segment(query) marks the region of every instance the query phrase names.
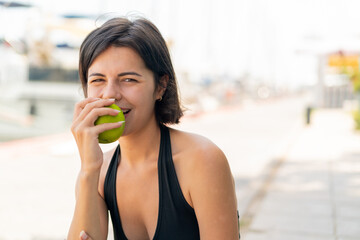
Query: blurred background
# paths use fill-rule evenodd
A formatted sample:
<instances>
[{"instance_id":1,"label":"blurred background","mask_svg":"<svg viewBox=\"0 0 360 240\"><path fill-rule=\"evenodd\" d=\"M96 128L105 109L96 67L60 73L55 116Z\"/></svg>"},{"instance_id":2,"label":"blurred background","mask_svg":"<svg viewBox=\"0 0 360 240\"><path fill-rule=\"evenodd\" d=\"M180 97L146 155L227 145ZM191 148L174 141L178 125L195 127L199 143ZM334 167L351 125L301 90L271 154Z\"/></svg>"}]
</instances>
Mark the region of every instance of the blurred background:
<instances>
[{"instance_id":1,"label":"blurred background","mask_svg":"<svg viewBox=\"0 0 360 240\"><path fill-rule=\"evenodd\" d=\"M169 47L177 75L182 101L187 110L182 123L177 128L202 134L214 141L226 154L235 179L242 235L242 239L358 239L360 232L360 149L360 111L360 75L359 68L360 46L360 28L356 27L360 19L360 2L356 0L222 0L181 0L122 0L53 1L37 0L21 1L0 1L0 188L2 192L0 200L0 239L65 239L74 208L74 185L79 165L76 146L70 132L74 104L83 98L77 70L79 46L87 34L107 19L117 16L143 16L154 22L163 35ZM104 152L114 145L103 145Z\"/></svg>"}]
</instances>

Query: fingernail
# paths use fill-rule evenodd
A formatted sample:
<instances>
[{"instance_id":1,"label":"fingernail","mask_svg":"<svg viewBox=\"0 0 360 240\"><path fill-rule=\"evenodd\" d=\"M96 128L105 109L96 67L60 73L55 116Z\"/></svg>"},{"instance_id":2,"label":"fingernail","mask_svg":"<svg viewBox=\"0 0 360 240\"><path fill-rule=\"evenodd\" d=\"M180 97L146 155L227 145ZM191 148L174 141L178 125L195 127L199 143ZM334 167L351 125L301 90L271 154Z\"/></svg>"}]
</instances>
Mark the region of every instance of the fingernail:
<instances>
[{"instance_id":1,"label":"fingernail","mask_svg":"<svg viewBox=\"0 0 360 240\"><path fill-rule=\"evenodd\" d=\"M114 101L115 101L115 98L110 98L107 100Z\"/></svg>"},{"instance_id":2,"label":"fingernail","mask_svg":"<svg viewBox=\"0 0 360 240\"><path fill-rule=\"evenodd\" d=\"M88 239L88 235L83 231L81 231L80 236L81 239L83 240L87 240Z\"/></svg>"},{"instance_id":3,"label":"fingernail","mask_svg":"<svg viewBox=\"0 0 360 240\"><path fill-rule=\"evenodd\" d=\"M117 123L125 123L125 121L120 121Z\"/></svg>"}]
</instances>

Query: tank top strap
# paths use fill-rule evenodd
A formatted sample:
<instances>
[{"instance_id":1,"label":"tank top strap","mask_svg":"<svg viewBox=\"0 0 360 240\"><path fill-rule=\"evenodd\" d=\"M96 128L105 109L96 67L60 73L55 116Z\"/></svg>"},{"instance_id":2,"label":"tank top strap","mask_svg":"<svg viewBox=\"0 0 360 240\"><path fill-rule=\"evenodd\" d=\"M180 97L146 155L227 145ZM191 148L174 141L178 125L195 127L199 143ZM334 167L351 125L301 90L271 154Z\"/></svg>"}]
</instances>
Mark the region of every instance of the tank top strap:
<instances>
[{"instance_id":1,"label":"tank top strap","mask_svg":"<svg viewBox=\"0 0 360 240\"><path fill-rule=\"evenodd\" d=\"M199 233L197 220L193 208L188 204L183 195L177 176L172 156L170 132L168 127L164 126L161 126L161 137L158 164L159 190L159 212L157 228L155 233L154 240L167 239L187 239L191 240L194 239L199 240Z\"/></svg>"},{"instance_id":2,"label":"tank top strap","mask_svg":"<svg viewBox=\"0 0 360 240\"><path fill-rule=\"evenodd\" d=\"M116 207L112 204L116 203L116 202L113 195L115 189L116 177L117 168L119 159L118 158L120 151L120 145L118 145L113 155L109 165L105 179L104 186L104 196L107 203L109 203L108 207Z\"/></svg>"},{"instance_id":3,"label":"tank top strap","mask_svg":"<svg viewBox=\"0 0 360 240\"><path fill-rule=\"evenodd\" d=\"M164 203L170 204L170 205L183 208L192 212L193 208L188 204L184 197L178 180L176 171L172 156L171 143L169 128L165 126L161 126L161 141L159 155L158 164L159 184L160 192L162 195L163 199L165 199Z\"/></svg>"},{"instance_id":4,"label":"tank top strap","mask_svg":"<svg viewBox=\"0 0 360 240\"><path fill-rule=\"evenodd\" d=\"M104 195L106 204L110 213L111 218L113 226L114 236L116 240L121 239L126 239L126 237L124 233L122 228L117 226L121 226L121 222L119 213L118 209L116 193L116 184L117 168L119 163L120 149L120 145L118 145L113 155L106 174L104 185Z\"/></svg>"},{"instance_id":5,"label":"tank top strap","mask_svg":"<svg viewBox=\"0 0 360 240\"><path fill-rule=\"evenodd\" d=\"M160 125L160 134L161 132L160 143L158 161L157 166L158 164L158 176L159 198L159 204L158 217L157 224L154 237L153 236L153 240L155 240L159 239L159 235L161 228L163 220L164 204L164 196L169 195L165 192L164 194L164 187L166 190L167 180L164 176L164 174L165 176L167 171L166 162L166 157L167 159L169 152L168 154L167 146L170 139L169 132L168 128L162 125Z\"/></svg>"}]
</instances>

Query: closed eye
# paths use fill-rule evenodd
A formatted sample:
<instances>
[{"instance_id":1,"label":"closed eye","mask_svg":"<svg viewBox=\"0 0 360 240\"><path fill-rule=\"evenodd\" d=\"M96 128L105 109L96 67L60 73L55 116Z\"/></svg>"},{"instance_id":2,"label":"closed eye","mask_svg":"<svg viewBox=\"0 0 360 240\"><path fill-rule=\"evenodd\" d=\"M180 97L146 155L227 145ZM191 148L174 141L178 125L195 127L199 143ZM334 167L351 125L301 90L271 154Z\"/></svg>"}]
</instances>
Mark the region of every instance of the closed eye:
<instances>
[{"instance_id":1,"label":"closed eye","mask_svg":"<svg viewBox=\"0 0 360 240\"><path fill-rule=\"evenodd\" d=\"M94 79L90 81L91 83L96 82L100 82L105 80L103 79Z\"/></svg>"},{"instance_id":2,"label":"closed eye","mask_svg":"<svg viewBox=\"0 0 360 240\"><path fill-rule=\"evenodd\" d=\"M130 78L126 78L125 80L124 78L124 82L137 82L137 80L135 79Z\"/></svg>"}]
</instances>

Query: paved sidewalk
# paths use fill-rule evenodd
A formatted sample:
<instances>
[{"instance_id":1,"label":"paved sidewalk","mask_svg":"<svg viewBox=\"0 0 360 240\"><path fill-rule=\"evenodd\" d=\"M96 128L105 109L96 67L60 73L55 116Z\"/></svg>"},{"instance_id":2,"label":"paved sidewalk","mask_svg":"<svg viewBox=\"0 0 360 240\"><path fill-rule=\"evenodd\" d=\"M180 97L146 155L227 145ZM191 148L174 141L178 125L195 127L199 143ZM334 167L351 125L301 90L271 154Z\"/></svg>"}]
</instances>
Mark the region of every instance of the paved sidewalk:
<instances>
[{"instance_id":1,"label":"paved sidewalk","mask_svg":"<svg viewBox=\"0 0 360 240\"><path fill-rule=\"evenodd\" d=\"M265 190L264 198L260 199L250 223L249 228L241 238L248 240L351 240L360 239L360 133L353 132L353 123L350 114L340 110L315 110L311 126L305 128L297 140L288 151L283 161L275 170L273 178Z\"/></svg>"}]
</instances>

